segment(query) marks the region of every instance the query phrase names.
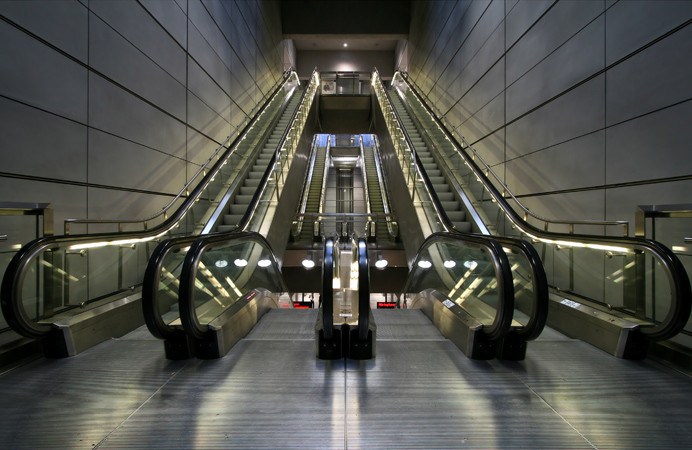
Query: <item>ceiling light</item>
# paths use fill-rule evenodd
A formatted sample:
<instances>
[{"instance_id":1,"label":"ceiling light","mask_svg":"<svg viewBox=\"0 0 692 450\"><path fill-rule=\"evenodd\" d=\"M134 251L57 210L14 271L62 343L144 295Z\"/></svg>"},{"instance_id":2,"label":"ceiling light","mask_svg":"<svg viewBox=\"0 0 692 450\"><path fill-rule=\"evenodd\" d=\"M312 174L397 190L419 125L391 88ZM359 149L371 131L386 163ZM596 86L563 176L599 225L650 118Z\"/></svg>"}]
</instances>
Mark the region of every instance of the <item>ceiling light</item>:
<instances>
[{"instance_id":1,"label":"ceiling light","mask_svg":"<svg viewBox=\"0 0 692 450\"><path fill-rule=\"evenodd\" d=\"M263 260L259 260L257 264L258 264L259 267L267 267L271 265L271 261L268 259L261 259Z\"/></svg>"},{"instance_id":2,"label":"ceiling light","mask_svg":"<svg viewBox=\"0 0 692 450\"><path fill-rule=\"evenodd\" d=\"M432 263L430 261L422 260L418 262L418 266L424 269L427 269L431 267L432 265Z\"/></svg>"},{"instance_id":3,"label":"ceiling light","mask_svg":"<svg viewBox=\"0 0 692 450\"><path fill-rule=\"evenodd\" d=\"M384 257L380 254L378 255L378 259L375 263L376 268L382 270L387 267L388 263L389 262L385 259L382 258Z\"/></svg>"},{"instance_id":4,"label":"ceiling light","mask_svg":"<svg viewBox=\"0 0 692 450\"><path fill-rule=\"evenodd\" d=\"M452 260L448 260L443 263L444 267L450 269L455 267L456 266L456 262Z\"/></svg>"},{"instance_id":5,"label":"ceiling light","mask_svg":"<svg viewBox=\"0 0 692 450\"><path fill-rule=\"evenodd\" d=\"M229 263L225 260L218 260L215 262L215 266L219 268L223 268L227 266L228 264Z\"/></svg>"},{"instance_id":6,"label":"ceiling light","mask_svg":"<svg viewBox=\"0 0 692 450\"><path fill-rule=\"evenodd\" d=\"M346 43L343 44L344 47L348 47L348 44Z\"/></svg>"},{"instance_id":7,"label":"ceiling light","mask_svg":"<svg viewBox=\"0 0 692 450\"><path fill-rule=\"evenodd\" d=\"M239 258L235 260L234 263L237 267L243 267L247 266L248 262L244 259Z\"/></svg>"}]
</instances>

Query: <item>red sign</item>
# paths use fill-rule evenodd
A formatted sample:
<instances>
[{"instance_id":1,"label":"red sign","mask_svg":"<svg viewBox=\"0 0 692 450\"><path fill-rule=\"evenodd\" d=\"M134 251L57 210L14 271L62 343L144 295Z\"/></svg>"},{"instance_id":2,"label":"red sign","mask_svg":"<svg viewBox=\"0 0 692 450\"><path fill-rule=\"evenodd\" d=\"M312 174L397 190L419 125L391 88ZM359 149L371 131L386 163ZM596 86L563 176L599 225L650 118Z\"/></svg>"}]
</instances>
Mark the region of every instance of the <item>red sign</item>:
<instances>
[{"instance_id":1,"label":"red sign","mask_svg":"<svg viewBox=\"0 0 692 450\"><path fill-rule=\"evenodd\" d=\"M295 301L294 300L293 305L295 309L310 309L314 307L313 302L309 301Z\"/></svg>"},{"instance_id":2,"label":"red sign","mask_svg":"<svg viewBox=\"0 0 692 450\"><path fill-rule=\"evenodd\" d=\"M377 302L377 308L379 309L396 308L396 302Z\"/></svg>"}]
</instances>

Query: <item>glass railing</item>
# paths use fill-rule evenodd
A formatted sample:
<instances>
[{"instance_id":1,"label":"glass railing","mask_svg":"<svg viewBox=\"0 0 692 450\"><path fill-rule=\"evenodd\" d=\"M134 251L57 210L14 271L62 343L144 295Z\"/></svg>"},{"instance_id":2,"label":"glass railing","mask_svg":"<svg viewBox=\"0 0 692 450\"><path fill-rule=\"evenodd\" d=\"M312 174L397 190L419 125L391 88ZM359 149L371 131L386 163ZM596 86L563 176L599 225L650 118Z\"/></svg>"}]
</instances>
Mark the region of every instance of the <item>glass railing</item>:
<instances>
[{"instance_id":1,"label":"glass railing","mask_svg":"<svg viewBox=\"0 0 692 450\"><path fill-rule=\"evenodd\" d=\"M202 295L195 292L196 284L191 284L186 291L180 290L181 278L188 277L200 270L196 265L200 256L189 252L194 242L196 251L204 252L207 244L221 247L224 240L232 241L236 239L235 235L240 232L251 232L266 234L266 228L271 221L275 205L280 198L290 166L312 105L319 83L319 74L314 71L309 84L302 94L300 101L279 142L246 212L235 229L227 232L210 234L202 237L196 236L169 239L160 243L154 251L147 266L143 283L142 294L145 322L153 335L162 339L170 339L176 331L170 324L178 319L176 304L183 301L191 302L186 296L193 298ZM284 108L288 101L287 98L283 100ZM271 122L275 124L279 114ZM274 128L270 125L268 131Z\"/></svg>"},{"instance_id":2,"label":"glass railing","mask_svg":"<svg viewBox=\"0 0 692 450\"><path fill-rule=\"evenodd\" d=\"M574 232L592 225L625 227L625 222L579 221L566 221L542 218L528 213L518 205L518 201L505 185L493 177L489 166L479 166L477 152L447 129L407 77L396 74L394 95L398 95L406 103L412 117L438 156L437 163L443 167L448 180L460 188L482 218L489 232L500 235L525 237L531 240L546 268L548 283L556 294L569 295L578 301L565 300L568 305L579 305L579 300L590 301L603 311L619 313L639 325L638 331L651 340L669 339L682 330L688 320L692 303L689 279L679 259L670 249L658 242L649 239L578 234ZM549 223L565 227L566 232L548 232ZM407 163L416 157L407 157ZM534 222L542 224L539 228Z\"/></svg>"},{"instance_id":3,"label":"glass railing","mask_svg":"<svg viewBox=\"0 0 692 450\"><path fill-rule=\"evenodd\" d=\"M483 325L483 332L489 340L499 340L507 336L512 325L514 305L514 291L512 287L512 274L509 261L501 245L496 241L481 236L446 233L436 233L427 238L417 255L403 291L406 304L413 307L422 292L432 290L440 292L445 300L460 306Z\"/></svg>"},{"instance_id":4,"label":"glass railing","mask_svg":"<svg viewBox=\"0 0 692 450\"><path fill-rule=\"evenodd\" d=\"M456 232L437 195L409 136L376 71L373 75L373 84L398 159L408 187L409 195L423 217L421 223L425 237L442 232ZM507 267L510 271L511 282L506 286L514 286L516 300L516 309L511 316L522 326L514 331L516 339L530 340L536 338L544 328L548 309L548 290L545 273L537 253L531 244L523 240L510 237L504 237L495 241L500 242L506 257L512 262Z\"/></svg>"},{"instance_id":5,"label":"glass railing","mask_svg":"<svg viewBox=\"0 0 692 450\"><path fill-rule=\"evenodd\" d=\"M283 278L270 246L262 236L253 232L240 232L232 236L216 235L195 242L188 253L180 279L180 307L180 318L184 331L193 339L202 339L209 330L209 324L232 306L250 291L261 289L269 291L277 298L287 291ZM292 303L288 302L286 307L292 307Z\"/></svg>"},{"instance_id":6,"label":"glass railing","mask_svg":"<svg viewBox=\"0 0 692 450\"><path fill-rule=\"evenodd\" d=\"M266 101L230 145L217 152L218 160L206 170L205 175L177 209L160 224L147 230L132 232L53 236L38 239L24 246L14 257L7 268L2 284L1 301L3 313L14 330L27 337L40 338L48 335L52 328L51 323L61 318L70 316L132 293L140 289L147 262L152 252L152 244L166 236L192 233L204 211L199 211L199 205L208 203L209 187L218 179L232 176L235 163L235 152L242 141L254 133L254 128L273 100L299 85L299 81L294 71L286 74L274 88Z\"/></svg>"}]
</instances>

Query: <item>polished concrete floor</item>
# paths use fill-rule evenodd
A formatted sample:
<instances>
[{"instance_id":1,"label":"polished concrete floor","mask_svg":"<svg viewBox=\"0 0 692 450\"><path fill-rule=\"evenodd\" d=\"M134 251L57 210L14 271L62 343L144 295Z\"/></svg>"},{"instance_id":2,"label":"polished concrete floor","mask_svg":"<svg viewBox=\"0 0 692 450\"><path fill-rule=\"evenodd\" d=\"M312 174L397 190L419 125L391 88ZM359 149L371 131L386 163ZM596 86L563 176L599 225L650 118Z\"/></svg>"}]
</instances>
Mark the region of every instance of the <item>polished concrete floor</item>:
<instances>
[{"instance_id":1,"label":"polished concrete floor","mask_svg":"<svg viewBox=\"0 0 692 450\"><path fill-rule=\"evenodd\" d=\"M163 355L163 345L142 328L120 339L108 341L77 356L60 360L39 359L0 376L0 449L280 449L359 449L518 449L692 449L692 378L651 361L622 361L579 341L570 340L548 329L538 341L531 343L525 362L469 361L452 343L444 339L418 310L394 310L374 311L378 327L377 357L370 361L321 361L314 358L313 327L316 311L275 310L266 315L250 335L219 361L167 361Z\"/></svg>"}]
</instances>

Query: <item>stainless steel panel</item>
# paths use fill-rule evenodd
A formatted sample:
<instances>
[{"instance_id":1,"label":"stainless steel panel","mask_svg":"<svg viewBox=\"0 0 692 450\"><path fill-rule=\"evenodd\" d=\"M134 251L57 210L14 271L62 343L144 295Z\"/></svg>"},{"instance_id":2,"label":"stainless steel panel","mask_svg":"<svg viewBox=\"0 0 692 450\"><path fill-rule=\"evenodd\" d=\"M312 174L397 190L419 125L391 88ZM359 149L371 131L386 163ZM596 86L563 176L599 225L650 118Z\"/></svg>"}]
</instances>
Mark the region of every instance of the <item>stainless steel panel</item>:
<instances>
[{"instance_id":1,"label":"stainless steel panel","mask_svg":"<svg viewBox=\"0 0 692 450\"><path fill-rule=\"evenodd\" d=\"M0 14L54 45L82 62L87 63L88 59L88 39L87 35L88 27L88 9L75 0L57 2L50 0L35 0L30 2L12 1L6 1L0 2Z\"/></svg>"},{"instance_id":2,"label":"stainless steel panel","mask_svg":"<svg viewBox=\"0 0 692 450\"><path fill-rule=\"evenodd\" d=\"M183 49L176 42L156 21L142 6L137 3L109 1L89 2L89 8L93 12L131 43L182 84L186 84L186 56L184 51L185 41L182 42Z\"/></svg>"},{"instance_id":3,"label":"stainless steel panel","mask_svg":"<svg viewBox=\"0 0 692 450\"><path fill-rule=\"evenodd\" d=\"M120 35L110 26L99 18L92 15L89 24L89 49L90 55L89 64L97 71L103 74L182 121L186 120L185 85L164 70L140 50Z\"/></svg>"},{"instance_id":4,"label":"stainless steel panel","mask_svg":"<svg viewBox=\"0 0 692 450\"><path fill-rule=\"evenodd\" d=\"M2 171L6 173L21 174L32 174L33 176L83 182L87 181L87 145L86 126L5 98L0 98L0 134L3 151ZM9 191L4 191L3 199L10 200ZM57 148L61 151L51 151ZM10 198L16 201L17 197Z\"/></svg>"},{"instance_id":5,"label":"stainless steel panel","mask_svg":"<svg viewBox=\"0 0 692 450\"><path fill-rule=\"evenodd\" d=\"M167 449L234 448L358 448L595 449L651 448L684 449L692 447L692 435L686 429L692 410L692 384L689 377L648 360L634 362L619 360L585 343L547 332L529 347L524 362L474 361L467 358L448 340L380 340L376 359L365 361L316 361L311 340L292 339L291 322L299 330L313 323L315 311L271 311L259 322L265 332L243 339L223 358L215 360L166 361L160 343L140 329L121 338L107 341L72 358L57 360L40 359L0 376L0 448L122 449L127 448ZM377 312L379 322L419 323L420 311L398 311L402 317ZM265 319L283 330L270 340Z\"/></svg>"},{"instance_id":6,"label":"stainless steel panel","mask_svg":"<svg viewBox=\"0 0 692 450\"><path fill-rule=\"evenodd\" d=\"M87 69L70 59L4 21L0 21L0 40L3 44L0 60L0 94L5 96L81 123L87 123ZM44 70L47 66L51 70Z\"/></svg>"}]
</instances>

